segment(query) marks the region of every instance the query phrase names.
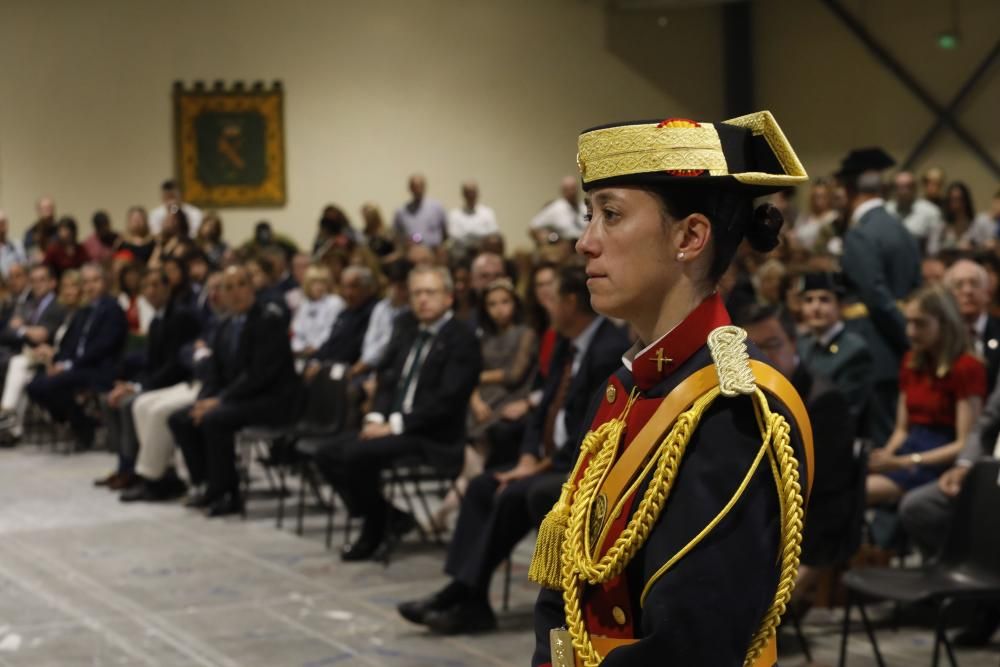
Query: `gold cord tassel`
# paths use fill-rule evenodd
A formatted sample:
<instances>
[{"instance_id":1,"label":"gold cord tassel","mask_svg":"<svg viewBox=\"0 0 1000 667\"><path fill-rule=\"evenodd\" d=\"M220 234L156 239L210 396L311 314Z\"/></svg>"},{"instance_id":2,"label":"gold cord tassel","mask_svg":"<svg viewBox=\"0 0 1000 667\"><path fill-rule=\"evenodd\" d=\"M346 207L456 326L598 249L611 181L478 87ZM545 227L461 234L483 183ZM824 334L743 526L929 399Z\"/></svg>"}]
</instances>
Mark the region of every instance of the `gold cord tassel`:
<instances>
[{"instance_id":1,"label":"gold cord tassel","mask_svg":"<svg viewBox=\"0 0 1000 667\"><path fill-rule=\"evenodd\" d=\"M625 419L635 398L631 396L622 415L599 426L597 430L588 432L581 446L581 450L573 470L563 485L559 499L543 520L539 528L535 549L529 569L528 576L529 580L549 589L562 590L562 551L569 523L571 502L575 491L574 485L581 466L594 452L601 448L608 442L614 442L616 446L625 427Z\"/></svg>"},{"instance_id":2,"label":"gold cord tassel","mask_svg":"<svg viewBox=\"0 0 1000 667\"><path fill-rule=\"evenodd\" d=\"M569 519L569 498L572 494L572 481L567 481L562 487L560 498L544 519L539 528L534 552L530 565L528 575L529 580L549 589L561 590L561 554Z\"/></svg>"}]
</instances>

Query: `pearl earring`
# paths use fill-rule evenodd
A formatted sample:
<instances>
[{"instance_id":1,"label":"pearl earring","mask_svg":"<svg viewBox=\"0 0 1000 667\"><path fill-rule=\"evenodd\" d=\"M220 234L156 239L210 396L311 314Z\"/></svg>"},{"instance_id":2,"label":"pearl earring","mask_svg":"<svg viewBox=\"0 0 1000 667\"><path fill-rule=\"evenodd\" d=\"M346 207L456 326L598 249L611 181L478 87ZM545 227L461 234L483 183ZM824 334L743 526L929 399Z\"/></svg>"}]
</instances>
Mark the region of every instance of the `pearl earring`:
<instances>
[{"instance_id":1,"label":"pearl earring","mask_svg":"<svg viewBox=\"0 0 1000 667\"><path fill-rule=\"evenodd\" d=\"M684 252L682 251L680 252L678 252L677 257L678 261L680 261L684 259Z\"/></svg>"}]
</instances>

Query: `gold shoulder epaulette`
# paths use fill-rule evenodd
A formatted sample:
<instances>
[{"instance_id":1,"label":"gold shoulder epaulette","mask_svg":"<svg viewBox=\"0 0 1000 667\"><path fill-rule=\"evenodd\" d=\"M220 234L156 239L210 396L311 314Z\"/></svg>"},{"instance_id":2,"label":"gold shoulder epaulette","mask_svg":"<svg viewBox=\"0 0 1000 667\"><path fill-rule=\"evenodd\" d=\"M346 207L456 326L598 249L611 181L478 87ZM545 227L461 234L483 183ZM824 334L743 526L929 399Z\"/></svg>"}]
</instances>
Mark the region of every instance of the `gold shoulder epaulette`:
<instances>
[{"instance_id":1,"label":"gold shoulder epaulette","mask_svg":"<svg viewBox=\"0 0 1000 667\"><path fill-rule=\"evenodd\" d=\"M729 325L715 328L709 335L707 342L718 375L721 394L728 397L754 394L756 390L756 383L750 364L750 360L746 343L747 332L739 327Z\"/></svg>"}]
</instances>

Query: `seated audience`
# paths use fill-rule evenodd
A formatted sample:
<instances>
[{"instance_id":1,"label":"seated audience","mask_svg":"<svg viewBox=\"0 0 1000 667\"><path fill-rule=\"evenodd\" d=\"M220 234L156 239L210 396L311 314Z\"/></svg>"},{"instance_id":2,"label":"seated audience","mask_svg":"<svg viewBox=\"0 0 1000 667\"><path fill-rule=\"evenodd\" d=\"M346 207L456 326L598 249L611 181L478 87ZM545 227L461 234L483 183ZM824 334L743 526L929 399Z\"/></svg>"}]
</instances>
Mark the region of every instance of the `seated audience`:
<instances>
[{"instance_id":1,"label":"seated audience","mask_svg":"<svg viewBox=\"0 0 1000 667\"><path fill-rule=\"evenodd\" d=\"M349 369L360 357L363 343L372 313L378 301L374 276L366 267L350 266L341 273L340 295L345 303L345 307L336 318L326 341L311 357L304 372L305 381L310 381L324 364L343 364Z\"/></svg>"},{"instance_id":2,"label":"seated audience","mask_svg":"<svg viewBox=\"0 0 1000 667\"><path fill-rule=\"evenodd\" d=\"M28 403L26 389L38 369L49 366L75 312L79 306L82 293L82 284L79 272L72 270L63 273L55 302L45 308L37 326L47 330L54 325L45 342L31 343L32 336L37 340L41 332L33 326L25 329L26 345L22 346L21 352L11 357L8 362L0 408L0 441L13 444L21 438L23 431L23 422ZM33 269L33 287L36 279L40 289L42 273L51 277L53 286L55 281L51 268L41 263Z\"/></svg>"},{"instance_id":3,"label":"seated audience","mask_svg":"<svg viewBox=\"0 0 1000 667\"><path fill-rule=\"evenodd\" d=\"M502 416L504 408L512 402L526 399L531 388L537 366L537 338L533 330L523 323L520 300L509 278L500 278L487 285L482 296L483 300L478 317L483 366L478 385L470 397L466 434L469 445L465 451L465 464L456 484L434 516L435 527L443 528L447 518L457 507L468 480L482 472L484 460L490 455L488 431ZM498 460L495 452L492 460Z\"/></svg>"},{"instance_id":4,"label":"seated audience","mask_svg":"<svg viewBox=\"0 0 1000 667\"><path fill-rule=\"evenodd\" d=\"M221 218L215 211L210 211L205 214L201 225L195 236L195 243L214 268L221 268L229 248L223 237L223 226Z\"/></svg>"},{"instance_id":5,"label":"seated audience","mask_svg":"<svg viewBox=\"0 0 1000 667\"><path fill-rule=\"evenodd\" d=\"M66 216L60 219L57 225L57 232L55 238L49 245L45 253L44 262L53 268L57 275L68 269L76 269L81 267L90 260L88 253L77 239L78 230L76 221L71 217Z\"/></svg>"},{"instance_id":6,"label":"seated audience","mask_svg":"<svg viewBox=\"0 0 1000 667\"><path fill-rule=\"evenodd\" d=\"M235 435L242 428L252 425L280 425L295 420L299 403L300 383L294 369L284 313L279 305L258 300L247 267L233 266L225 271L223 281L228 317L216 330L207 361L209 371L193 407L179 409L169 417L170 429L182 450L191 481L195 485L205 484L204 491L191 499L190 506L205 510L208 516L222 516L242 512L243 502L236 466Z\"/></svg>"},{"instance_id":7,"label":"seated audience","mask_svg":"<svg viewBox=\"0 0 1000 667\"><path fill-rule=\"evenodd\" d=\"M791 232L797 245L808 252L820 252L826 249L822 247L822 232L833 224L838 214L834 208L830 182L823 179L819 179L813 182L810 190L808 211L802 212L798 217Z\"/></svg>"},{"instance_id":8,"label":"seated audience","mask_svg":"<svg viewBox=\"0 0 1000 667\"><path fill-rule=\"evenodd\" d=\"M375 304L372 310L362 343L360 359L348 370L351 377L363 377L380 366L393 333L398 317L409 310L408 277L412 267L406 259L397 259L384 266L384 273L388 281L386 296Z\"/></svg>"},{"instance_id":9,"label":"seated audience","mask_svg":"<svg viewBox=\"0 0 1000 667\"><path fill-rule=\"evenodd\" d=\"M108 287L104 268L95 264L86 264L81 270L84 306L81 312L73 318L46 373L35 378L27 385L27 393L31 399L49 412L57 422L69 421L78 448L87 449L93 445L95 421L84 412L76 397L81 391L104 392L111 388L117 366L127 338L127 323L119 305L108 293Z\"/></svg>"},{"instance_id":10,"label":"seated audience","mask_svg":"<svg viewBox=\"0 0 1000 667\"><path fill-rule=\"evenodd\" d=\"M292 351L298 357L310 357L318 351L330 336L331 330L336 319L346 306L344 299L332 292L332 281L329 269L324 266L312 265L306 270L303 286L304 299L293 318L291 326L292 335L291 342Z\"/></svg>"},{"instance_id":11,"label":"seated audience","mask_svg":"<svg viewBox=\"0 0 1000 667\"><path fill-rule=\"evenodd\" d=\"M23 248L19 242L15 240L11 240L8 235L9 220L6 213L0 209L0 279L6 280L9 273L10 267L16 264L24 265L27 260Z\"/></svg>"},{"instance_id":12,"label":"seated audience","mask_svg":"<svg viewBox=\"0 0 1000 667\"><path fill-rule=\"evenodd\" d=\"M1000 385L990 394L979 418L970 432L954 465L937 479L908 491L899 504L899 516L905 530L928 563L941 555L955 512L955 503L969 470L979 459L1000 457L1000 447L996 446L1000 432ZM1000 605L981 606L969 625L951 641L957 646L981 646L987 644L1000 625Z\"/></svg>"},{"instance_id":13,"label":"seated audience","mask_svg":"<svg viewBox=\"0 0 1000 667\"><path fill-rule=\"evenodd\" d=\"M855 482L862 471L856 470L853 453L855 423L850 413L846 395L828 380L811 372L797 354L795 325L788 313L778 308L753 305L737 316L736 323L746 329L749 338L792 383L804 402L812 425L815 475L809 500L808 518L803 529L801 558L794 599L803 600L810 598L823 570L847 562L856 548L860 537L860 525L855 525L856 508L854 500L857 496Z\"/></svg>"},{"instance_id":14,"label":"seated audience","mask_svg":"<svg viewBox=\"0 0 1000 667\"><path fill-rule=\"evenodd\" d=\"M986 364L987 394L992 392L1000 372L1000 319L989 314L989 277L985 268L979 264L967 259L959 259L946 270L943 283L952 293L955 299L971 340L973 351Z\"/></svg>"},{"instance_id":15,"label":"seated audience","mask_svg":"<svg viewBox=\"0 0 1000 667\"><path fill-rule=\"evenodd\" d=\"M118 249L130 252L134 259L144 265L149 261L156 245L156 241L150 230L146 210L140 206L133 206L128 209L127 213L125 233L119 238Z\"/></svg>"},{"instance_id":16,"label":"seated audience","mask_svg":"<svg viewBox=\"0 0 1000 667\"><path fill-rule=\"evenodd\" d=\"M997 228L989 219L976 216L971 194L967 185L959 180L950 184L945 192L945 202L943 211L946 224L941 234L941 238L938 245L942 249L956 248L960 250L991 250L996 246Z\"/></svg>"},{"instance_id":17,"label":"seated audience","mask_svg":"<svg viewBox=\"0 0 1000 667\"><path fill-rule=\"evenodd\" d=\"M595 395L619 365L629 342L622 329L592 310L585 274L582 268L573 267L560 270L558 294L552 313L553 324L560 336L540 405L532 411L517 465L500 470L489 470L472 480L462 501L455 531L449 546L445 569L452 581L430 597L400 604L398 609L403 618L445 635L495 629L497 622L487 596L494 569L509 556L514 547L532 528L537 526L558 497L560 487L575 462L587 412Z\"/></svg>"},{"instance_id":18,"label":"seated audience","mask_svg":"<svg viewBox=\"0 0 1000 667\"><path fill-rule=\"evenodd\" d=\"M353 514L364 519L358 540L344 549L342 559L348 561L364 560L373 557L389 531L399 536L415 526L415 518L394 508L383 498L380 488L380 471L399 458L415 458L448 467L461 465L467 400L477 381L481 366L479 345L472 331L451 315L453 283L446 268L418 266L410 273L409 291L413 315L402 318L397 324L378 375L376 394L361 431L319 440L316 463Z\"/></svg>"},{"instance_id":19,"label":"seated audience","mask_svg":"<svg viewBox=\"0 0 1000 667\"><path fill-rule=\"evenodd\" d=\"M200 323L190 306L171 292L165 271L161 269L146 269L141 278L142 295L154 312L145 342L140 366L129 370L130 377L118 379L106 397L106 419L110 447L119 454L118 468L113 474L99 481L99 485L106 486L113 490L128 488L141 480L136 478L134 468L139 446L133 419L132 404L142 392L165 388L187 379L188 374L180 359L182 348L193 341L199 333Z\"/></svg>"},{"instance_id":20,"label":"seated audience","mask_svg":"<svg viewBox=\"0 0 1000 667\"><path fill-rule=\"evenodd\" d=\"M394 241L384 225L380 209L374 203L367 203L362 206L361 212L364 223L362 234L363 243L379 257L385 259L395 254L396 246Z\"/></svg>"},{"instance_id":21,"label":"seated audience","mask_svg":"<svg viewBox=\"0 0 1000 667\"><path fill-rule=\"evenodd\" d=\"M838 275L830 273L808 273L801 279L802 311L807 332L798 339L798 353L803 363L812 375L824 378L832 382L848 400L852 419L858 423L870 396L873 365L872 355L863 338L855 332L848 331L840 315L840 300L844 292L844 287Z\"/></svg>"},{"instance_id":22,"label":"seated audience","mask_svg":"<svg viewBox=\"0 0 1000 667\"><path fill-rule=\"evenodd\" d=\"M954 299L948 291L933 287L921 289L908 300L905 310L907 335L911 348L903 357L899 378L899 398L894 431L883 447L872 452L869 463L870 474L867 483L868 504L873 505L897 502L907 491L935 480L955 461L979 414L986 386L985 367L973 354L966 328Z\"/></svg>"},{"instance_id":23,"label":"seated audience","mask_svg":"<svg viewBox=\"0 0 1000 667\"><path fill-rule=\"evenodd\" d=\"M138 449L135 471L142 482L124 491L119 499L124 502L169 500L183 493L186 486L179 478L173 466L175 443L168 421L171 415L183 408L189 409L194 405L204 381L211 373L213 360L207 345L215 339L216 330L226 313L224 293L221 287L223 272L216 272L209 275L206 281L204 306L195 306L195 314L199 321L201 336L194 344L183 348L179 356L184 371L182 381L161 389L145 390L136 397L132 404L132 417Z\"/></svg>"},{"instance_id":24,"label":"seated audience","mask_svg":"<svg viewBox=\"0 0 1000 667\"><path fill-rule=\"evenodd\" d=\"M93 232L81 243L90 260L103 264L108 264L120 242L120 236L112 229L110 217L106 211L96 211L92 218Z\"/></svg>"},{"instance_id":25,"label":"seated audience","mask_svg":"<svg viewBox=\"0 0 1000 667\"><path fill-rule=\"evenodd\" d=\"M52 342L56 331L63 322L66 316L65 308L59 304L56 293L57 282L51 267L44 264L36 264L30 271L30 296L20 306L0 332L0 343L9 354L19 353L25 346L32 347Z\"/></svg>"},{"instance_id":26,"label":"seated audience","mask_svg":"<svg viewBox=\"0 0 1000 667\"><path fill-rule=\"evenodd\" d=\"M148 262L151 267L158 268L169 258L183 259L189 255L196 246L191 238L191 222L185 209L172 207L162 220L162 226L157 234L153 251ZM151 227L155 230L156 226L151 223Z\"/></svg>"}]
</instances>

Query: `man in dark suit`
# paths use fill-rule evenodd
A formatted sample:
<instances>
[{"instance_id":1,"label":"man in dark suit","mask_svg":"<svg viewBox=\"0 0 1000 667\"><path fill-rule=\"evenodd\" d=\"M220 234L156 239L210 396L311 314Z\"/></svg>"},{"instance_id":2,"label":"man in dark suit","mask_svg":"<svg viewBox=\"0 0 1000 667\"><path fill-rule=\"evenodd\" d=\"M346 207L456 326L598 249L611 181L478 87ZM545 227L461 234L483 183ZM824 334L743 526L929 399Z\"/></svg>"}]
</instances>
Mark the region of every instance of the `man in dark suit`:
<instances>
[{"instance_id":1,"label":"man in dark suit","mask_svg":"<svg viewBox=\"0 0 1000 667\"><path fill-rule=\"evenodd\" d=\"M798 338L798 352L801 360L810 373L832 382L849 401L852 417L856 425L868 402L871 393L873 360L865 340L858 334L847 330L840 313L840 301L844 290L839 274L821 273L808 273L802 277L800 284L800 296L804 321L809 331Z\"/></svg>"},{"instance_id":2,"label":"man in dark suit","mask_svg":"<svg viewBox=\"0 0 1000 667\"><path fill-rule=\"evenodd\" d=\"M860 535L860 523L854 524L858 483L858 476L866 473L855 464L853 445L855 433L847 399L843 392L826 378L813 375L797 354L795 324L786 311L772 307L753 305L742 311L735 322L746 329L749 338L791 382L805 403L814 435L815 475L803 532L801 562L795 599L804 598L818 582L823 569L845 562L853 553Z\"/></svg>"},{"instance_id":3,"label":"man in dark suit","mask_svg":"<svg viewBox=\"0 0 1000 667\"><path fill-rule=\"evenodd\" d=\"M378 302L376 278L367 267L351 266L344 270L341 277L340 294L347 306L335 319L328 338L308 362L304 375L306 382L311 381L324 365L340 363L350 367L360 359L364 339L373 310Z\"/></svg>"},{"instance_id":4,"label":"man in dark suit","mask_svg":"<svg viewBox=\"0 0 1000 667\"><path fill-rule=\"evenodd\" d=\"M242 506L235 456L235 433L249 425L279 425L294 420L301 387L299 379L295 372L284 312L277 304L259 302L249 272L244 266L233 266L226 270L223 279L224 299L229 317L220 324L210 348L202 348L203 364L207 367L204 382L193 408L183 408L172 414L168 421L175 438L182 450L193 484L206 483L205 491L190 500L190 506L206 510L209 516L221 516L241 512Z\"/></svg>"},{"instance_id":5,"label":"man in dark suit","mask_svg":"<svg viewBox=\"0 0 1000 667\"><path fill-rule=\"evenodd\" d=\"M66 309L58 302L56 292L57 282L51 268L44 264L38 264L30 270L30 296L20 304L4 329L0 331L0 344L14 353L19 352L24 345L33 346L51 342L57 329L63 322L66 316Z\"/></svg>"},{"instance_id":6,"label":"man in dark suit","mask_svg":"<svg viewBox=\"0 0 1000 667\"><path fill-rule=\"evenodd\" d=\"M412 312L398 320L377 377L377 387L370 413L366 414L361 432L317 441L316 464L343 499L353 515L363 517L364 522L359 539L344 549L341 557L349 562L371 558L382 544L387 528L399 535L414 527L414 517L390 507L380 492L380 471L399 458L418 457L438 466L460 468L463 454L465 423L469 398L478 381L482 363L479 343L471 329L452 316L453 282L446 268L420 265L411 271L408 282Z\"/></svg>"},{"instance_id":7,"label":"man in dark suit","mask_svg":"<svg viewBox=\"0 0 1000 667\"><path fill-rule=\"evenodd\" d=\"M884 444L893 430L897 406L899 365L903 354L909 346L905 330L905 319L898 305L899 301L906 298L920 283L920 257L917 243L901 222L886 210L881 195L883 185L880 172L894 164L894 160L879 148L853 150L844 160L837 176L846 192L850 226L844 238L842 269L855 303L844 309L848 328L860 334L868 343L874 360L872 395L863 427L864 434L878 446Z\"/></svg>"},{"instance_id":8,"label":"man in dark suit","mask_svg":"<svg viewBox=\"0 0 1000 667\"><path fill-rule=\"evenodd\" d=\"M985 362L987 369L988 394L994 390L1000 368L1000 320L989 314L990 299L988 273L980 264L968 259L959 259L946 270L944 282L954 295L962 316L969 328L969 335L975 351Z\"/></svg>"},{"instance_id":9,"label":"man in dark suit","mask_svg":"<svg viewBox=\"0 0 1000 667\"><path fill-rule=\"evenodd\" d=\"M86 449L92 446L95 424L84 412L75 397L81 391L104 392L111 388L119 360L127 339L127 321L117 301L107 293L106 275L102 266L88 263L81 270L84 299L87 305L76 315L62 339L49 371L35 378L27 387L29 398L50 412L54 419L70 423L78 448Z\"/></svg>"},{"instance_id":10,"label":"man in dark suit","mask_svg":"<svg viewBox=\"0 0 1000 667\"><path fill-rule=\"evenodd\" d=\"M119 464L116 472L104 479L98 480L98 484L115 490L138 486L136 493L145 489L146 484L133 473L139 446L133 419L132 406L135 399L141 392L158 390L188 379L189 374L181 360L181 350L199 335L200 321L191 306L179 295L172 295L166 273L161 269L148 269L141 278L142 294L155 312L150 324L140 367L132 370L131 378L118 380L106 398L106 418L111 446L119 452ZM169 481L169 495L176 497L186 489L175 475Z\"/></svg>"},{"instance_id":11,"label":"man in dark suit","mask_svg":"<svg viewBox=\"0 0 1000 667\"><path fill-rule=\"evenodd\" d=\"M580 441L585 418L595 393L619 365L629 342L625 333L606 318L598 316L591 307L584 270L578 266L560 270L558 296L552 312L552 325L560 336L540 405L530 414L517 465L498 471L488 471L472 480L464 497L444 570L453 580L431 597L400 604L399 611L404 618L445 634L480 631L495 628L496 620L487 598L493 572L554 503L577 454L574 444Z\"/></svg>"}]
</instances>

